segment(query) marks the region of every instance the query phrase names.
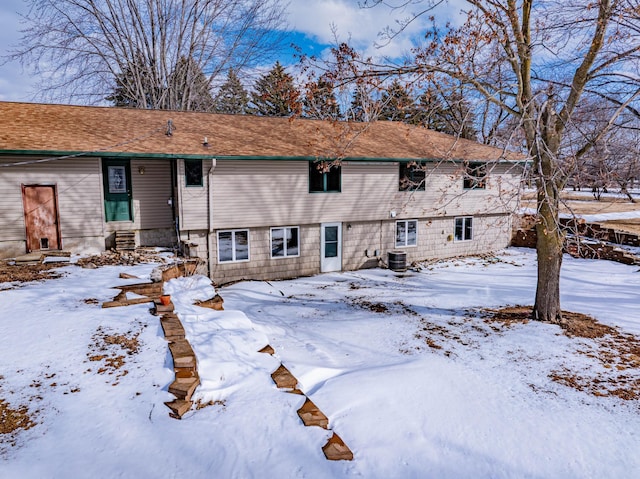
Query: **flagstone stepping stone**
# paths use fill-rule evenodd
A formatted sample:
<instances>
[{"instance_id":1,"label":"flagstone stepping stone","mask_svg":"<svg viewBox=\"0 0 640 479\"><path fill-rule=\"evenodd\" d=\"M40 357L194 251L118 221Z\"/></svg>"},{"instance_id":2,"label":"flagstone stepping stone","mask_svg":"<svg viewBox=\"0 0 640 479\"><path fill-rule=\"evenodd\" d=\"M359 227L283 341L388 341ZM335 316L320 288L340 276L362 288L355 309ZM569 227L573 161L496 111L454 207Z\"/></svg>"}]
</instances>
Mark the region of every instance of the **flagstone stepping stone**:
<instances>
[{"instance_id":1,"label":"flagstone stepping stone","mask_svg":"<svg viewBox=\"0 0 640 479\"><path fill-rule=\"evenodd\" d=\"M196 376L192 377L184 378L176 377L174 382L169 385L168 391L177 397L175 398L189 401L193 393L199 384L200 384L199 377Z\"/></svg>"},{"instance_id":2,"label":"flagstone stepping stone","mask_svg":"<svg viewBox=\"0 0 640 479\"><path fill-rule=\"evenodd\" d=\"M328 430L328 418L320 410L311 400L307 398L304 404L297 412L299 416L303 422L305 426L318 426Z\"/></svg>"},{"instance_id":3,"label":"flagstone stepping stone","mask_svg":"<svg viewBox=\"0 0 640 479\"><path fill-rule=\"evenodd\" d=\"M125 306L133 305L138 304L150 303L154 301L154 299L149 297L137 298L126 299L126 293L120 293L114 301L107 301L102 304L102 308L109 308Z\"/></svg>"},{"instance_id":4,"label":"flagstone stepping stone","mask_svg":"<svg viewBox=\"0 0 640 479\"><path fill-rule=\"evenodd\" d=\"M192 401L178 399L169 402L165 402L165 404L171 411L170 416L179 419L188 411L189 411L192 405Z\"/></svg>"},{"instance_id":5,"label":"flagstone stepping stone","mask_svg":"<svg viewBox=\"0 0 640 479\"><path fill-rule=\"evenodd\" d=\"M119 289L126 292L134 292L138 294L144 295L153 294L161 294L163 290L163 283L151 283L139 283L126 285L122 285L114 287L114 289Z\"/></svg>"},{"instance_id":6,"label":"flagstone stepping stone","mask_svg":"<svg viewBox=\"0 0 640 479\"><path fill-rule=\"evenodd\" d=\"M154 299L154 308L152 308L152 314L157 316L158 314L173 312L175 308L174 307L173 303L170 303L166 305L162 304L159 299Z\"/></svg>"},{"instance_id":7,"label":"flagstone stepping stone","mask_svg":"<svg viewBox=\"0 0 640 479\"><path fill-rule=\"evenodd\" d=\"M353 460L353 453L346 445L338 435L334 432L332 436L325 445L322 449L327 459L336 461L339 460Z\"/></svg>"},{"instance_id":8,"label":"flagstone stepping stone","mask_svg":"<svg viewBox=\"0 0 640 479\"><path fill-rule=\"evenodd\" d=\"M139 277L134 275L122 272L119 274L119 278L124 279L140 279Z\"/></svg>"},{"instance_id":9,"label":"flagstone stepping stone","mask_svg":"<svg viewBox=\"0 0 640 479\"><path fill-rule=\"evenodd\" d=\"M223 306L224 300L220 295L216 294L214 297L206 300L196 302L195 305L197 306L204 307L220 311L224 310Z\"/></svg>"},{"instance_id":10,"label":"flagstone stepping stone","mask_svg":"<svg viewBox=\"0 0 640 479\"><path fill-rule=\"evenodd\" d=\"M179 368L196 368L196 359L195 354L189 343L186 339L180 339L173 342L169 343L169 348L173 359L174 367Z\"/></svg>"},{"instance_id":11,"label":"flagstone stepping stone","mask_svg":"<svg viewBox=\"0 0 640 479\"><path fill-rule=\"evenodd\" d=\"M329 430L329 421L327 416L306 396L305 401L301 407L296 411L305 426L317 426ZM337 434L334 431L331 437L322 449L325 455L328 460L353 460L353 453ZM297 386L299 382L286 367L281 364L271 375L278 388L294 394L305 395ZM274 354L273 348L268 344L258 352L263 353Z\"/></svg>"},{"instance_id":12,"label":"flagstone stepping stone","mask_svg":"<svg viewBox=\"0 0 640 479\"><path fill-rule=\"evenodd\" d=\"M198 376L197 371L196 371L192 368L174 368L175 376L177 378L192 378Z\"/></svg>"},{"instance_id":13,"label":"flagstone stepping stone","mask_svg":"<svg viewBox=\"0 0 640 479\"><path fill-rule=\"evenodd\" d=\"M177 341L175 340L185 339L185 332L184 328L182 324L176 315L172 313L165 313L160 320L161 324L165 337L169 341Z\"/></svg>"},{"instance_id":14,"label":"flagstone stepping stone","mask_svg":"<svg viewBox=\"0 0 640 479\"><path fill-rule=\"evenodd\" d=\"M295 389L298 383L296 378L292 375L290 371L282 365L280 365L277 370L272 373L271 376L278 388L283 389Z\"/></svg>"},{"instance_id":15,"label":"flagstone stepping stone","mask_svg":"<svg viewBox=\"0 0 640 479\"><path fill-rule=\"evenodd\" d=\"M266 345L265 347L258 351L258 352L272 355L276 352L275 351L270 345Z\"/></svg>"}]
</instances>

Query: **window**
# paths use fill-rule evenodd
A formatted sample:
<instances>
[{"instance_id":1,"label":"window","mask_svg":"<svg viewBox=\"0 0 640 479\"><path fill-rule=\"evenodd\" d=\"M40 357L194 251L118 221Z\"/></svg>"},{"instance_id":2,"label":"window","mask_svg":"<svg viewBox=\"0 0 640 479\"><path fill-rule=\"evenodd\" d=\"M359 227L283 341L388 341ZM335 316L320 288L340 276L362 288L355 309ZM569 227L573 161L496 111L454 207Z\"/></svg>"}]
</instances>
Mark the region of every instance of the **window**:
<instances>
[{"instance_id":1,"label":"window","mask_svg":"<svg viewBox=\"0 0 640 479\"><path fill-rule=\"evenodd\" d=\"M401 162L399 165L399 191L425 191L425 181L426 175L425 168L426 162L413 162L405 163Z\"/></svg>"},{"instance_id":2,"label":"window","mask_svg":"<svg viewBox=\"0 0 640 479\"><path fill-rule=\"evenodd\" d=\"M202 160L195 160L192 159L188 160L184 160L185 170L185 174L186 186L203 186Z\"/></svg>"},{"instance_id":3,"label":"window","mask_svg":"<svg viewBox=\"0 0 640 479\"><path fill-rule=\"evenodd\" d=\"M126 166L112 166L107 166L108 176L108 193L127 193L127 183Z\"/></svg>"},{"instance_id":4,"label":"window","mask_svg":"<svg viewBox=\"0 0 640 479\"><path fill-rule=\"evenodd\" d=\"M331 166L329 162L309 162L309 192L313 193L318 192L341 192L341 167L337 165Z\"/></svg>"},{"instance_id":5,"label":"window","mask_svg":"<svg viewBox=\"0 0 640 479\"><path fill-rule=\"evenodd\" d=\"M285 227L281 228L271 228L271 258L295 257L299 256L299 227Z\"/></svg>"},{"instance_id":6,"label":"window","mask_svg":"<svg viewBox=\"0 0 640 479\"><path fill-rule=\"evenodd\" d=\"M473 239L473 217L460 217L455 219L455 241L467 241Z\"/></svg>"},{"instance_id":7,"label":"window","mask_svg":"<svg viewBox=\"0 0 640 479\"><path fill-rule=\"evenodd\" d=\"M400 247L417 246L417 220L402 220L396 222L396 239L395 246Z\"/></svg>"},{"instance_id":8,"label":"window","mask_svg":"<svg viewBox=\"0 0 640 479\"><path fill-rule=\"evenodd\" d=\"M468 163L465 167L465 171L463 183L463 189L486 189L486 164L482 163Z\"/></svg>"},{"instance_id":9,"label":"window","mask_svg":"<svg viewBox=\"0 0 640 479\"><path fill-rule=\"evenodd\" d=\"M249 261L249 230L232 230L230 231L219 231L217 235L218 241L218 259L220 263L229 262Z\"/></svg>"}]
</instances>

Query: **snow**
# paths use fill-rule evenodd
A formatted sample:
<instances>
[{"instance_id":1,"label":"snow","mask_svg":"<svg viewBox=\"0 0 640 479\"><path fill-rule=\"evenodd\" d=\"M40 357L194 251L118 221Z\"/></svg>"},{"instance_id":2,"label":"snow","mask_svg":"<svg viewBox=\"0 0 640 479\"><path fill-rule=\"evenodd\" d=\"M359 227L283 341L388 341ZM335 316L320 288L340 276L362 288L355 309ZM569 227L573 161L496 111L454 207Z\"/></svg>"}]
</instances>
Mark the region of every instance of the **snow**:
<instances>
[{"instance_id":1,"label":"snow","mask_svg":"<svg viewBox=\"0 0 640 479\"><path fill-rule=\"evenodd\" d=\"M225 311L215 311L193 305L216 294L208 279L198 276L179 278L165 284L197 357L202 384L193 398L214 404L188 413L180 421L170 418L163 402L174 398L166 391L174 375L158 318L150 315L148 304L103 309L96 303L110 300L119 292L111 287L141 281L118 279L122 271L147 279L154 265L84 269L73 266L60 267L61 278L0 291L0 334L4 341L0 353L0 396L13 406L28 405L38 425L15 436L15 446L0 438L0 477L41 478L91 477L98 478L182 477L261 478L265 477L462 478L623 478L640 476L640 409L638 401L593 396L550 380L549 373L567 368L584 373L603 367L581 351L590 346L590 340L567 338L555 326L533 322L506 327L484 323L478 309L531 303L535 289L535 253L522 249L508 249L489 259L468 258L426 264L419 272L396 273L380 269L321 275L289 281L241 282L216 291L224 298ZM637 294L640 284L638 268L605 261L564 258L561 284L563 309L590 314L602 322L640 336ZM269 376L282 362L297 378L301 388L329 418L330 426L354 452L354 461L327 462L321 449L332 432L303 426L296 414L305 397L279 391ZM116 349L99 350L100 334L139 334L140 351L130 355ZM100 361L89 361L91 354L124 354L124 367L99 375ZM256 352L268 343L275 349L275 356ZM637 369L626 374L640 376Z\"/></svg>"},{"instance_id":2,"label":"snow","mask_svg":"<svg viewBox=\"0 0 640 479\"><path fill-rule=\"evenodd\" d=\"M578 216L588 222L601 222L617 220L631 219L635 219L640 218L640 208L639 210L624 212L613 212L609 213L589 214L580 215Z\"/></svg>"},{"instance_id":3,"label":"snow","mask_svg":"<svg viewBox=\"0 0 640 479\"><path fill-rule=\"evenodd\" d=\"M560 214L560 217L565 219L578 218L583 219L587 222L601 222L634 219L640 218L640 209L636 210L630 211L592 214L579 214L573 215L564 213ZM537 214L537 210L534 208L521 208L518 214L525 215L533 215Z\"/></svg>"}]
</instances>

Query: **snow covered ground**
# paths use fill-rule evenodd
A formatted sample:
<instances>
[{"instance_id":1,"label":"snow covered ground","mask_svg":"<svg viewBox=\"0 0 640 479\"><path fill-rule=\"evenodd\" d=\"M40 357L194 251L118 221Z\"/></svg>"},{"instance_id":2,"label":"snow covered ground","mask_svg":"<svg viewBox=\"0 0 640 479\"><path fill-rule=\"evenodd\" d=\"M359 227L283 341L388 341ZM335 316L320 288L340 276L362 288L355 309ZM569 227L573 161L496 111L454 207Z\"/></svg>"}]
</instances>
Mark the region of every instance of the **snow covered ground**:
<instances>
[{"instance_id":1,"label":"snow covered ground","mask_svg":"<svg viewBox=\"0 0 640 479\"><path fill-rule=\"evenodd\" d=\"M402 274L376 269L273 282L244 282L220 289L226 311L217 312L192 305L194 300L210 298L215 292L205 277L178 278L166 284L198 359L202 384L194 397L212 405L190 412L180 421L170 418L163 402L173 398L166 390L173 377L168 349L157 318L149 314L148 304L102 310L100 303L116 296L112 286L140 281L117 279L121 271L147 278L154 265L84 269L73 266L64 267L65 277L0 291L0 397L15 408L27 404L36 426L0 440L0 477L39 478L91 477L96 478L341 478L640 478L640 401L596 396L552 381L553 372L572 371L581 376L611 372L594 356L595 340L567 337L555 326L532 322L508 326L484 321L478 309L532 303L535 286L535 257L532 251L510 248L493 258L453 260L426 265L422 271ZM565 257L562 277L563 309L590 314L602 322L640 336L639 268L604 261L582 260ZM321 451L331 432L302 425L296 414L304 398L278 390L269 376L281 362L298 378L302 390L320 407L355 456L353 461L328 462ZM256 352L268 343L275 349L275 356ZM639 369L621 371L629 377L640 378Z\"/></svg>"}]
</instances>

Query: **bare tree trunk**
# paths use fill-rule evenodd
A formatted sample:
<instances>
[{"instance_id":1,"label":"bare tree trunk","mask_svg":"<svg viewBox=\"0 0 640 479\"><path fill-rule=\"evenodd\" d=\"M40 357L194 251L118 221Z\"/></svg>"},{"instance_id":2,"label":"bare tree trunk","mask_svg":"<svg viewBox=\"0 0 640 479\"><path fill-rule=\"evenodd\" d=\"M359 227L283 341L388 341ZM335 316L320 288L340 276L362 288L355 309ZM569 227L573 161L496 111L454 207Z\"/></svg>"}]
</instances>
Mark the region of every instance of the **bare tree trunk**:
<instances>
[{"instance_id":1,"label":"bare tree trunk","mask_svg":"<svg viewBox=\"0 0 640 479\"><path fill-rule=\"evenodd\" d=\"M537 286L533 314L534 319L559 324L562 320L562 313L560 303L560 278L564 237L559 221L560 195L565 179L557 165L558 152L560 148L560 136L558 132L558 118L554 106L554 98L550 97L540 109L538 128L534 131L528 129L530 150L534 158L534 166L537 173L536 179L538 219L536 224L537 240L536 248L538 267Z\"/></svg>"},{"instance_id":2,"label":"bare tree trunk","mask_svg":"<svg viewBox=\"0 0 640 479\"><path fill-rule=\"evenodd\" d=\"M561 322L560 289L560 278L563 250L563 235L558 222L558 204L559 200L557 190L549 185L543 185L538 192L538 199L539 217L536 225L537 239L537 285L533 315L534 319L556 323Z\"/></svg>"}]
</instances>

